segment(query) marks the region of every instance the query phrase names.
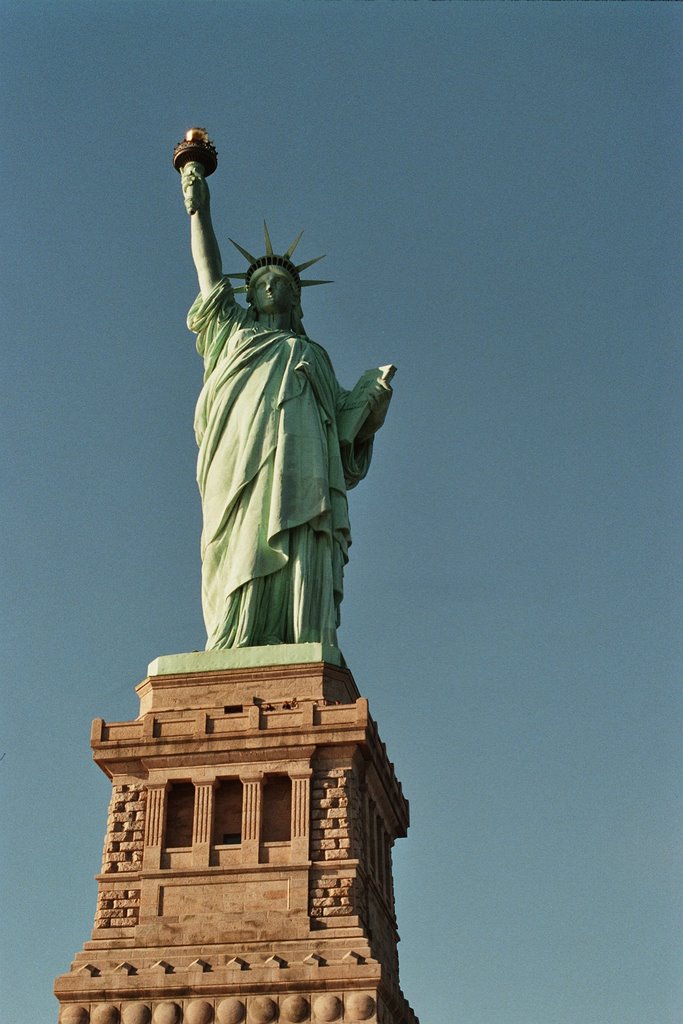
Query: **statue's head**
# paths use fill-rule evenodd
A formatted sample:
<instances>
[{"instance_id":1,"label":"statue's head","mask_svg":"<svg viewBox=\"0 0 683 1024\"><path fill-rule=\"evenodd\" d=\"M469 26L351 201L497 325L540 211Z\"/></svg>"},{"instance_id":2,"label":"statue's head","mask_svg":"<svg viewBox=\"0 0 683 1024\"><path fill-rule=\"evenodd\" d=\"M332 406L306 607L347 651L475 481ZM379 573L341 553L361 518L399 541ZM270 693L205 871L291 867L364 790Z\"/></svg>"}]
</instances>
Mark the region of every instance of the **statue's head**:
<instances>
[{"instance_id":1,"label":"statue's head","mask_svg":"<svg viewBox=\"0 0 683 1024\"><path fill-rule=\"evenodd\" d=\"M266 247L266 253L263 257L257 258L231 239L232 243L250 264L246 273L227 274L228 277L240 278L246 281L244 285L234 290L247 292L247 300L257 320L260 314L291 312L290 327L298 333L303 334L302 313L300 299L302 287L319 284L330 283L326 281L302 281L299 272L311 266L324 257L318 257L297 266L292 262L291 257L299 241L301 233L282 256L274 253L267 227L264 221L264 235Z\"/></svg>"}]
</instances>

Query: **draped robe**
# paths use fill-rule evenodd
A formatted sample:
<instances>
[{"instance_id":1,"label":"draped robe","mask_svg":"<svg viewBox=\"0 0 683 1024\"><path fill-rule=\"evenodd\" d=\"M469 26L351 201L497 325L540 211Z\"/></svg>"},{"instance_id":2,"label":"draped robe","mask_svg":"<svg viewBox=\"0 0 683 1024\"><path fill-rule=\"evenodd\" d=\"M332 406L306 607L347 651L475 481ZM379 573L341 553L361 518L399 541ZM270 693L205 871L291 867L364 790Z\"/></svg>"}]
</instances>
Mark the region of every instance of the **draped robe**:
<instances>
[{"instance_id":1,"label":"draped robe","mask_svg":"<svg viewBox=\"0 0 683 1024\"><path fill-rule=\"evenodd\" d=\"M205 300L199 295L188 315L188 327L197 334L197 348L204 361L204 383L196 406L195 433L199 448L197 477L202 503L202 603L207 632L207 649L253 646L262 644L320 642L335 645L343 587L343 570L351 541L346 492L367 474L372 452L372 439L340 445L336 420L349 393L339 386L327 353L311 339L285 330L264 328L249 311L236 304L228 278L221 280Z\"/></svg>"}]
</instances>

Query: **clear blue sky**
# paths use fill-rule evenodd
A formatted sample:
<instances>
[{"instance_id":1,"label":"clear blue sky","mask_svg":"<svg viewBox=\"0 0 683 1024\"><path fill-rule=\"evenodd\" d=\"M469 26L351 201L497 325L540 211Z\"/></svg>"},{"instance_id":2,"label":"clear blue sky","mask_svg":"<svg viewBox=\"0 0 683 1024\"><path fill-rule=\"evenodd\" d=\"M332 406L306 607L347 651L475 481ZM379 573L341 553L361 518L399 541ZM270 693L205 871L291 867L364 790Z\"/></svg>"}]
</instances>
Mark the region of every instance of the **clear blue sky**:
<instances>
[{"instance_id":1,"label":"clear blue sky","mask_svg":"<svg viewBox=\"0 0 683 1024\"><path fill-rule=\"evenodd\" d=\"M228 235L257 250L264 215L280 248L304 226L301 259L328 252L323 270L336 284L304 293L307 331L326 347L347 387L369 366L396 362L395 398L367 480L350 496L354 538L340 640L412 803L412 829L395 851L402 987L424 1024L679 1024L683 1007L681 959L681 523L681 94L682 8L659 3L45 3L4 1L0 8L5 187L0 212L3 346L3 675L7 698L0 742L3 836L2 1015L6 1024L57 1020L51 985L91 933L109 786L88 755L90 720L135 718L135 686L154 657L204 646L199 596L199 516L192 417L202 369L183 321L196 289L172 148L191 123L209 127L221 161L212 181L214 218L230 270Z\"/></svg>"}]
</instances>

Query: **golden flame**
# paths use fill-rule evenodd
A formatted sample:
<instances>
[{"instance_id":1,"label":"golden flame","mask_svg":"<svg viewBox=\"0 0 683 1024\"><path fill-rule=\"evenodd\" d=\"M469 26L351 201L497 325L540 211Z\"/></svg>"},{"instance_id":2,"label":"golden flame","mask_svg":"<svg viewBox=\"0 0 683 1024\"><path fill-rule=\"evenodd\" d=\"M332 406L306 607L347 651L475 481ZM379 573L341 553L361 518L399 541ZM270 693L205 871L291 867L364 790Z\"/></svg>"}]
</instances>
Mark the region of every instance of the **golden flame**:
<instances>
[{"instance_id":1,"label":"golden flame","mask_svg":"<svg viewBox=\"0 0 683 1024\"><path fill-rule=\"evenodd\" d=\"M209 141L208 133L204 128L194 127L188 130L185 136L186 142L200 141L205 142Z\"/></svg>"}]
</instances>

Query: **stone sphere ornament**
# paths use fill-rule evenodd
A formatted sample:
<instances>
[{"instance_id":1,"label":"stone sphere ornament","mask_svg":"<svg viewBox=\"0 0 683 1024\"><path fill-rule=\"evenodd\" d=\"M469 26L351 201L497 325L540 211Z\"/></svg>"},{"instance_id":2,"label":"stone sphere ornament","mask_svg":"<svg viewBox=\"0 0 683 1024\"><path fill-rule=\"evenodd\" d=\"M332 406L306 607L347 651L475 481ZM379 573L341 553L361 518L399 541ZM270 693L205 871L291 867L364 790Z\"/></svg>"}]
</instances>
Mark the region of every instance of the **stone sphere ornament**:
<instances>
[{"instance_id":1,"label":"stone sphere ornament","mask_svg":"<svg viewBox=\"0 0 683 1024\"><path fill-rule=\"evenodd\" d=\"M218 1004L216 1012L216 1019L219 1024L240 1024L244 1020L245 1010L243 1002L235 997L230 997L223 1000Z\"/></svg>"},{"instance_id":2,"label":"stone sphere ornament","mask_svg":"<svg viewBox=\"0 0 683 1024\"><path fill-rule=\"evenodd\" d=\"M214 1020L213 1008L212 1004L205 1000L194 1000L185 1007L184 1018L185 1024L209 1024Z\"/></svg>"},{"instance_id":3,"label":"stone sphere ornament","mask_svg":"<svg viewBox=\"0 0 683 1024\"><path fill-rule=\"evenodd\" d=\"M256 996L249 1001L249 1019L256 1024L268 1024L276 1018L277 1014L277 1004L269 997Z\"/></svg>"},{"instance_id":4,"label":"stone sphere ornament","mask_svg":"<svg viewBox=\"0 0 683 1024\"><path fill-rule=\"evenodd\" d=\"M153 1019L154 1024L179 1024L181 1011L179 1006L174 1002L163 1002L157 1006L154 1012Z\"/></svg>"},{"instance_id":5,"label":"stone sphere ornament","mask_svg":"<svg viewBox=\"0 0 683 1024\"><path fill-rule=\"evenodd\" d=\"M88 1024L89 1018L88 1010L84 1007L80 1005L69 1004L62 1007L59 1018L60 1024Z\"/></svg>"},{"instance_id":6,"label":"stone sphere ornament","mask_svg":"<svg viewBox=\"0 0 683 1024\"><path fill-rule=\"evenodd\" d=\"M321 1021L328 1022L332 1022L338 1020L341 1015L342 1005L339 998L330 994L326 994L317 998L314 1004L314 1010L316 1018Z\"/></svg>"},{"instance_id":7,"label":"stone sphere ornament","mask_svg":"<svg viewBox=\"0 0 683 1024\"><path fill-rule=\"evenodd\" d=\"M348 1020L354 1022L358 1022L367 1020L372 1017L375 1011L375 1001L370 995L362 993L351 993L345 1000L345 1015Z\"/></svg>"},{"instance_id":8,"label":"stone sphere ornament","mask_svg":"<svg viewBox=\"0 0 683 1024\"><path fill-rule=\"evenodd\" d=\"M91 1017L91 1024L118 1024L120 1018L118 1008L110 1003L99 1004L92 1012Z\"/></svg>"},{"instance_id":9,"label":"stone sphere ornament","mask_svg":"<svg viewBox=\"0 0 683 1024\"><path fill-rule=\"evenodd\" d=\"M127 1005L123 1010L122 1015L123 1024L149 1024L152 1017L151 1011L148 1004L138 1002Z\"/></svg>"},{"instance_id":10,"label":"stone sphere ornament","mask_svg":"<svg viewBox=\"0 0 683 1024\"><path fill-rule=\"evenodd\" d=\"M292 1024L299 1024L309 1018L309 1005L307 1000L301 995L292 995L285 998L281 1004L280 1013L280 1017L281 1021L292 1022Z\"/></svg>"},{"instance_id":11,"label":"stone sphere ornament","mask_svg":"<svg viewBox=\"0 0 683 1024\"><path fill-rule=\"evenodd\" d=\"M190 162L199 162L204 168L205 176L210 176L217 168L217 151L204 128L194 127L188 130L184 138L175 147L173 155L173 166L180 173L185 165Z\"/></svg>"}]
</instances>

